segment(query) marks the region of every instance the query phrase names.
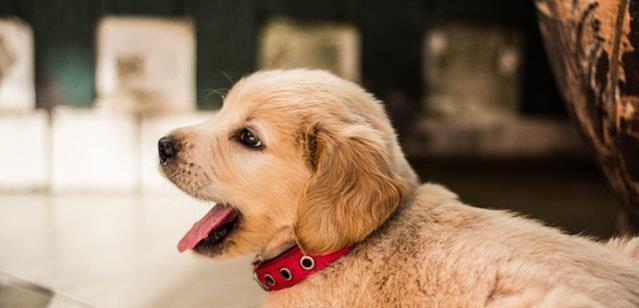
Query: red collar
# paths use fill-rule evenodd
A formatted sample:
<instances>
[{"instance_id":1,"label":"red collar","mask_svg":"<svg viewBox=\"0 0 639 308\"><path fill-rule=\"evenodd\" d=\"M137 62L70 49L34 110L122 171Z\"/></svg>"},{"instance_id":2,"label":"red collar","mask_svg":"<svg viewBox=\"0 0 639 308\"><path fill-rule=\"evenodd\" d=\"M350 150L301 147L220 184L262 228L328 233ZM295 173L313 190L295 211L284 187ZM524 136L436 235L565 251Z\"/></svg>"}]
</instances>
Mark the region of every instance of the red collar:
<instances>
[{"instance_id":1,"label":"red collar","mask_svg":"<svg viewBox=\"0 0 639 308\"><path fill-rule=\"evenodd\" d=\"M295 246L273 259L264 262L258 261L253 262L254 270L254 277L263 289L267 291L284 289L292 286L302 281L312 274L324 268L352 250L353 246L348 246L334 252L324 255L312 256L303 254L298 246Z\"/></svg>"}]
</instances>

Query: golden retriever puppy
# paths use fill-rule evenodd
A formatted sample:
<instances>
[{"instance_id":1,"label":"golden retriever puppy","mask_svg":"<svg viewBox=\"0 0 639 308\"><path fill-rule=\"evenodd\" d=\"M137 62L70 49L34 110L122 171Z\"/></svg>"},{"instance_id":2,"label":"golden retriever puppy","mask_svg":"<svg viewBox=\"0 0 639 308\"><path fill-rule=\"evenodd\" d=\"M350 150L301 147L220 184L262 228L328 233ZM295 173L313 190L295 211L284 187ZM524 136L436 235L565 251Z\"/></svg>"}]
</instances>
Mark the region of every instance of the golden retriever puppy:
<instances>
[{"instance_id":1,"label":"golden retriever puppy","mask_svg":"<svg viewBox=\"0 0 639 308\"><path fill-rule=\"evenodd\" d=\"M381 102L357 85L323 71L296 69L257 72L237 82L225 98L223 107L211 120L198 125L177 129L159 141L160 165L166 177L187 193L218 204L185 235L179 245L180 251L190 250L215 258L257 254L256 274L263 262L287 259L292 248L318 260L337 251L338 257L293 283L280 277L257 277L263 286L270 289L264 305L274 307L639 307L639 239L616 239L605 245L583 237L567 235L557 230L507 212L475 208L462 203L455 194L436 184L421 184L405 158ZM290 278L291 272L280 271L284 278ZM277 283L289 283L279 290Z\"/></svg>"}]
</instances>

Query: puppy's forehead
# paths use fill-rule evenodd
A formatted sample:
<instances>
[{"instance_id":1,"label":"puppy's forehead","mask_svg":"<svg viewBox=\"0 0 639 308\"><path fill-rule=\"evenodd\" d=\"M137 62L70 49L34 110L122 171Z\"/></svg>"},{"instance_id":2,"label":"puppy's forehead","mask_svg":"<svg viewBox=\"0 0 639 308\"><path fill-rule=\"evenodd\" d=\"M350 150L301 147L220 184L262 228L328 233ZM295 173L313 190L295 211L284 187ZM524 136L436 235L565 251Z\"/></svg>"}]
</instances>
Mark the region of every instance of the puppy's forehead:
<instances>
[{"instance_id":1,"label":"puppy's forehead","mask_svg":"<svg viewBox=\"0 0 639 308\"><path fill-rule=\"evenodd\" d=\"M252 76L239 82L231 90L226 98L221 112L224 112L226 116L234 118L235 121L260 120L266 121L273 120L277 120L277 122L292 121L296 122L306 117L305 115L313 112L318 106L314 102L318 100L315 96L323 91L318 85L311 86L303 80L289 79L276 76L281 78L268 78L268 76L258 76L256 77Z\"/></svg>"},{"instance_id":2,"label":"puppy's forehead","mask_svg":"<svg viewBox=\"0 0 639 308\"><path fill-rule=\"evenodd\" d=\"M229 92L225 100L222 112L233 118L235 122L250 119L257 121L264 121L274 126L280 127L287 132L292 132L294 127L306 126L312 122L334 121L338 120L345 123L356 122L365 118L373 122L385 118L383 110L375 98L353 83L339 78L327 72L318 70L295 69L287 71L278 70L258 72L239 81Z\"/></svg>"},{"instance_id":3,"label":"puppy's forehead","mask_svg":"<svg viewBox=\"0 0 639 308\"><path fill-rule=\"evenodd\" d=\"M308 110L305 108L301 108L300 104L295 100L285 96L278 96L271 92L266 95L260 95L260 93L247 91L242 95L238 95L226 100L220 112L226 123L244 123L251 122L272 123L273 125L297 122L304 118Z\"/></svg>"}]
</instances>

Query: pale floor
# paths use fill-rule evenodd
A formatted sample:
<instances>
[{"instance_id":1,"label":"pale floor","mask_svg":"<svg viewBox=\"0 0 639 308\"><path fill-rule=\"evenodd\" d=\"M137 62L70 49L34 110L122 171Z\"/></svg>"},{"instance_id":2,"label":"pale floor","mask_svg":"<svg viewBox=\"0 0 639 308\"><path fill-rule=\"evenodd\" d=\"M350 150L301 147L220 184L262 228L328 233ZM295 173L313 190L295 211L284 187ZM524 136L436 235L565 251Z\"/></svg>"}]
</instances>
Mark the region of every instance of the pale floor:
<instances>
[{"instance_id":1,"label":"pale floor","mask_svg":"<svg viewBox=\"0 0 639 308\"><path fill-rule=\"evenodd\" d=\"M46 195L0 195L0 272L43 286L65 296L95 307L258 307L263 292L251 278L250 258L226 262L216 262L188 254L177 254L176 245L182 234L211 207L187 199L177 194L143 195L98 194L50 196Z\"/></svg>"}]
</instances>

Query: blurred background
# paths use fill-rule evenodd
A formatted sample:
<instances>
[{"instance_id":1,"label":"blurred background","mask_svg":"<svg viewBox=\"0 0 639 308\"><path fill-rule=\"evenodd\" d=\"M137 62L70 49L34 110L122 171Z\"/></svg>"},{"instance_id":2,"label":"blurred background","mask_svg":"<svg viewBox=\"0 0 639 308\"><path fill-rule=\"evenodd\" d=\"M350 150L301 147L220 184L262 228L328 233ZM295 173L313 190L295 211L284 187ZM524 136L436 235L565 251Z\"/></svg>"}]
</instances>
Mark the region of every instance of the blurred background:
<instances>
[{"instance_id":1,"label":"blurred background","mask_svg":"<svg viewBox=\"0 0 639 308\"><path fill-rule=\"evenodd\" d=\"M174 128L203 121L214 114L227 90L241 77L259 69L303 67L322 68L359 83L384 101L409 159L423 180L443 183L472 205L517 211L573 233L581 233L601 238L613 235L619 206L569 120L546 61L532 2L502 0L468 1L425 0L421 1L165 0L2 0L0 4L0 307L38 307L76 305L115 307L248 307L257 306L263 293L252 280L248 258L221 264L177 253L175 246L181 235L210 207L177 191L157 173L156 140Z\"/></svg>"}]
</instances>

